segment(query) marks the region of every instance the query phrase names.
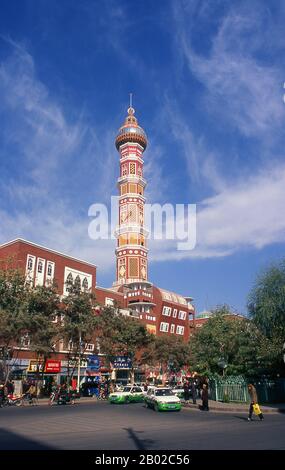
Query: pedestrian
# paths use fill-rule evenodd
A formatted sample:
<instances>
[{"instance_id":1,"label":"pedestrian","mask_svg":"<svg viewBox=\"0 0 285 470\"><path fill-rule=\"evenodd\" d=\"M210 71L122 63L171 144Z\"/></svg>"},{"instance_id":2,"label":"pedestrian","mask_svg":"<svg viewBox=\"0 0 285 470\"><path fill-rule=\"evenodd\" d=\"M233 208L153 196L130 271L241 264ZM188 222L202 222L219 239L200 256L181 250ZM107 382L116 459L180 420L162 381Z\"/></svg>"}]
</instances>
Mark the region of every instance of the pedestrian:
<instances>
[{"instance_id":1,"label":"pedestrian","mask_svg":"<svg viewBox=\"0 0 285 470\"><path fill-rule=\"evenodd\" d=\"M34 404L35 402L36 394L37 390L35 385L32 382L27 392L27 396L29 401L29 404Z\"/></svg>"},{"instance_id":2,"label":"pedestrian","mask_svg":"<svg viewBox=\"0 0 285 470\"><path fill-rule=\"evenodd\" d=\"M5 395L4 384L1 383L0 386L0 409L3 405L5 400Z\"/></svg>"},{"instance_id":3,"label":"pedestrian","mask_svg":"<svg viewBox=\"0 0 285 470\"><path fill-rule=\"evenodd\" d=\"M14 393L14 383L12 381L8 380L6 384L7 389L8 393L8 395L13 395Z\"/></svg>"},{"instance_id":4,"label":"pedestrian","mask_svg":"<svg viewBox=\"0 0 285 470\"><path fill-rule=\"evenodd\" d=\"M187 381L184 384L183 388L184 390L184 397L185 403L188 403L190 398L190 394L189 385Z\"/></svg>"},{"instance_id":5,"label":"pedestrian","mask_svg":"<svg viewBox=\"0 0 285 470\"><path fill-rule=\"evenodd\" d=\"M250 397L251 401L250 403L249 412L248 421L252 421L252 416L253 412L255 412L261 421L262 419L263 421L264 417L262 413L258 404L258 398L256 389L253 384L248 384L248 390Z\"/></svg>"},{"instance_id":6,"label":"pedestrian","mask_svg":"<svg viewBox=\"0 0 285 470\"><path fill-rule=\"evenodd\" d=\"M205 411L209 411L208 400L208 389L207 384L204 383L202 387L201 400L202 398L202 405L201 409Z\"/></svg>"},{"instance_id":7,"label":"pedestrian","mask_svg":"<svg viewBox=\"0 0 285 470\"><path fill-rule=\"evenodd\" d=\"M196 404L196 397L197 399L196 392L196 387L194 379L192 379L191 382L191 389L193 404Z\"/></svg>"}]
</instances>

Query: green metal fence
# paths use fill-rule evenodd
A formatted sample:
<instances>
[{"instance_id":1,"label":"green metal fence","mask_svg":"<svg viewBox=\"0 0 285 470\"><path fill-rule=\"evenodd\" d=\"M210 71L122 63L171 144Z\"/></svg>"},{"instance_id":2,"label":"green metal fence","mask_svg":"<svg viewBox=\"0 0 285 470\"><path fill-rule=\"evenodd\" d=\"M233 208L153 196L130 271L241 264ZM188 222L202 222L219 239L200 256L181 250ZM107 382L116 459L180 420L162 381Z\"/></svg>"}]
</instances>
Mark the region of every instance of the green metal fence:
<instances>
[{"instance_id":1,"label":"green metal fence","mask_svg":"<svg viewBox=\"0 0 285 470\"><path fill-rule=\"evenodd\" d=\"M256 387L259 403L281 403L285 402L285 379L276 379L272 380L268 379L246 379L242 378L238 379L234 377L221 380L213 379L209 380L210 399L217 401L230 402L248 403L250 400L247 387L248 383L251 383Z\"/></svg>"}]
</instances>

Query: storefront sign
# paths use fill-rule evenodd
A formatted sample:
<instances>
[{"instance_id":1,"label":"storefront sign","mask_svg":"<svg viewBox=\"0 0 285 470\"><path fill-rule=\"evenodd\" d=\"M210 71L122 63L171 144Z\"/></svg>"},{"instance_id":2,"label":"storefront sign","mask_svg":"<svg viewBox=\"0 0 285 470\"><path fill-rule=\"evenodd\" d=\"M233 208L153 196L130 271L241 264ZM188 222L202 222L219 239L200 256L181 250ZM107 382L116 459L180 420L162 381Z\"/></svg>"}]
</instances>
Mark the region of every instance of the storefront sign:
<instances>
[{"instance_id":1,"label":"storefront sign","mask_svg":"<svg viewBox=\"0 0 285 470\"><path fill-rule=\"evenodd\" d=\"M87 367L89 370L93 370L96 371L100 370L101 364L101 358L97 355L89 355L87 359Z\"/></svg>"},{"instance_id":2,"label":"storefront sign","mask_svg":"<svg viewBox=\"0 0 285 470\"><path fill-rule=\"evenodd\" d=\"M41 372L39 373L43 372L43 368L44 364L43 362L39 362L36 360L31 360L29 361L29 365L27 371L28 372L33 372L31 373Z\"/></svg>"},{"instance_id":3,"label":"storefront sign","mask_svg":"<svg viewBox=\"0 0 285 470\"><path fill-rule=\"evenodd\" d=\"M46 363L45 368L45 372L48 373L60 373L61 371L61 361L47 360Z\"/></svg>"},{"instance_id":4,"label":"storefront sign","mask_svg":"<svg viewBox=\"0 0 285 470\"><path fill-rule=\"evenodd\" d=\"M126 356L114 356L112 360L112 365L114 369L131 369L132 367L132 363L131 358L130 358Z\"/></svg>"}]
</instances>

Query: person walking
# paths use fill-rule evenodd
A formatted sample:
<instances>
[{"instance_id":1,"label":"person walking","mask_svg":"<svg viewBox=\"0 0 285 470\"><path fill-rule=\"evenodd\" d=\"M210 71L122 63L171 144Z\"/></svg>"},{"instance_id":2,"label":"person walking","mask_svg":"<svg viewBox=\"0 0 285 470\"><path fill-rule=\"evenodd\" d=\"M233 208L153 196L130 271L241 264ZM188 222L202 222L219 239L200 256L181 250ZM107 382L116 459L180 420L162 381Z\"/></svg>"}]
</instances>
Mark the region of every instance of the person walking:
<instances>
[{"instance_id":1,"label":"person walking","mask_svg":"<svg viewBox=\"0 0 285 470\"><path fill-rule=\"evenodd\" d=\"M193 404L196 404L196 400L197 396L196 395L196 385L194 379L192 379L191 382L191 389Z\"/></svg>"},{"instance_id":2,"label":"person walking","mask_svg":"<svg viewBox=\"0 0 285 470\"><path fill-rule=\"evenodd\" d=\"M202 398L202 405L201 409L204 411L209 411L208 400L208 389L207 384L204 383L202 387L201 400Z\"/></svg>"},{"instance_id":3,"label":"person walking","mask_svg":"<svg viewBox=\"0 0 285 470\"><path fill-rule=\"evenodd\" d=\"M185 403L188 403L190 398L190 394L189 385L187 381L184 384L183 388L184 390L184 397Z\"/></svg>"},{"instance_id":4,"label":"person walking","mask_svg":"<svg viewBox=\"0 0 285 470\"><path fill-rule=\"evenodd\" d=\"M251 401L250 403L249 412L248 421L252 421L252 416L253 412L255 412L261 421L262 419L263 421L264 417L259 407L258 402L258 398L256 389L253 384L248 384L248 390L250 397Z\"/></svg>"}]
</instances>

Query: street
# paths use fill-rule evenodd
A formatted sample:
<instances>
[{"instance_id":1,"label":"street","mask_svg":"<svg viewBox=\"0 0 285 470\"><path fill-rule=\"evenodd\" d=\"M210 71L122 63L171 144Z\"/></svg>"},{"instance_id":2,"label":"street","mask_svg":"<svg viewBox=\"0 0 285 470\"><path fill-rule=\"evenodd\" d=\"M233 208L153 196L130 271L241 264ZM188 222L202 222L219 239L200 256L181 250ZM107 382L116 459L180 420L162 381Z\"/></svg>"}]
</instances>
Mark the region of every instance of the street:
<instances>
[{"instance_id":1,"label":"street","mask_svg":"<svg viewBox=\"0 0 285 470\"><path fill-rule=\"evenodd\" d=\"M260 422L256 419L252 422L247 422L247 416L241 413L203 412L191 409L184 409L180 412L156 412L150 409L146 409L143 404L117 405L111 405L107 402L79 403L75 405L57 406L50 407L46 405L18 407L9 407L0 409L0 449L13 450L50 450L54 449L109 450L188 450L243 449L248 450L255 449L278 450L285 449L284 431L285 427L285 414L267 414L264 421Z\"/></svg>"}]
</instances>

